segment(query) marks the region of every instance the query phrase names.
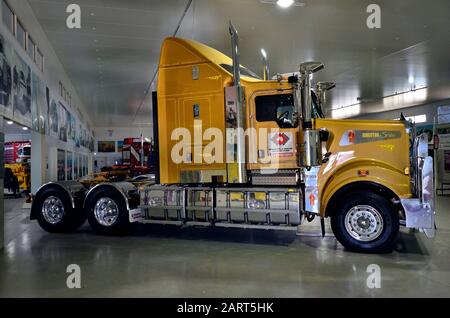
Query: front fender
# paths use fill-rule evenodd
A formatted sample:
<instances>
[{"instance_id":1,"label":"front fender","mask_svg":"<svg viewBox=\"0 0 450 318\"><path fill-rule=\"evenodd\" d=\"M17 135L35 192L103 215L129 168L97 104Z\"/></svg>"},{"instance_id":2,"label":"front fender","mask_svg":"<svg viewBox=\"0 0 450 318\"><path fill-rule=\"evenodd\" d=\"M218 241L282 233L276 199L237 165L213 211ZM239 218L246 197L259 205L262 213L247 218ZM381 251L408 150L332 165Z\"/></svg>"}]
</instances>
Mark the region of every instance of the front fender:
<instances>
[{"instance_id":1,"label":"front fender","mask_svg":"<svg viewBox=\"0 0 450 318\"><path fill-rule=\"evenodd\" d=\"M409 175L385 163L370 159L353 160L340 166L328 174L324 172L326 167L321 168L321 174L319 178L319 193L322 203L320 211L320 216L325 217L328 205L331 199L335 193L344 187L353 183L363 182L367 182L383 186L392 192L399 198L406 198L411 197L410 188ZM362 170L367 171L367 175L362 175L358 172Z\"/></svg>"}]
</instances>

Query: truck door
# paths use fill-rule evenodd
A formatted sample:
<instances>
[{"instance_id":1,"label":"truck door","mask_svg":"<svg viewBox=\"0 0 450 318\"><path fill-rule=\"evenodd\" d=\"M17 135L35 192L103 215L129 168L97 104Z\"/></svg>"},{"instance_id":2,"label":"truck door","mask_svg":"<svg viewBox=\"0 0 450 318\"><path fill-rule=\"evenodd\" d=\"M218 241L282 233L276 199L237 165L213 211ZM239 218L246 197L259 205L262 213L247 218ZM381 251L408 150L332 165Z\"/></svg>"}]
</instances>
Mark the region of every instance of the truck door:
<instances>
[{"instance_id":1,"label":"truck door","mask_svg":"<svg viewBox=\"0 0 450 318\"><path fill-rule=\"evenodd\" d=\"M248 168L252 170L269 169L296 169L298 166L297 162L299 133L298 124L298 120L294 112L294 98L292 90L267 90L263 91L257 91L250 97L250 103L248 121L248 127L253 128L256 132L256 142L251 141L246 144L249 146L248 153L249 164ZM255 157L257 162L254 161Z\"/></svg>"}]
</instances>

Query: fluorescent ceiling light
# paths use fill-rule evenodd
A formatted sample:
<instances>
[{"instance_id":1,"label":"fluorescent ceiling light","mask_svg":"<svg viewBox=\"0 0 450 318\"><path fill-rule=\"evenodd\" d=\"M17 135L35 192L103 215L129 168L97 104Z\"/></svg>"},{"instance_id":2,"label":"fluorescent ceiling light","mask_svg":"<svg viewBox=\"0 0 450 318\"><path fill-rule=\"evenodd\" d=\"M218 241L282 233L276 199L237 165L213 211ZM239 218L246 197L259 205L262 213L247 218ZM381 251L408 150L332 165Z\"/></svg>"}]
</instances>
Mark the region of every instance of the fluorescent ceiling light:
<instances>
[{"instance_id":1,"label":"fluorescent ceiling light","mask_svg":"<svg viewBox=\"0 0 450 318\"><path fill-rule=\"evenodd\" d=\"M290 7L293 3L294 5L294 0L278 0L277 3L277 5L283 8L286 8Z\"/></svg>"},{"instance_id":2,"label":"fluorescent ceiling light","mask_svg":"<svg viewBox=\"0 0 450 318\"><path fill-rule=\"evenodd\" d=\"M261 53L265 60L266 58L267 60L267 54L264 48L261 48Z\"/></svg>"},{"instance_id":3,"label":"fluorescent ceiling light","mask_svg":"<svg viewBox=\"0 0 450 318\"><path fill-rule=\"evenodd\" d=\"M28 127L22 127L22 130L27 131L28 129Z\"/></svg>"},{"instance_id":4,"label":"fluorescent ceiling light","mask_svg":"<svg viewBox=\"0 0 450 318\"><path fill-rule=\"evenodd\" d=\"M13 123L13 121L7 121L8 126L9 125L12 125Z\"/></svg>"}]
</instances>

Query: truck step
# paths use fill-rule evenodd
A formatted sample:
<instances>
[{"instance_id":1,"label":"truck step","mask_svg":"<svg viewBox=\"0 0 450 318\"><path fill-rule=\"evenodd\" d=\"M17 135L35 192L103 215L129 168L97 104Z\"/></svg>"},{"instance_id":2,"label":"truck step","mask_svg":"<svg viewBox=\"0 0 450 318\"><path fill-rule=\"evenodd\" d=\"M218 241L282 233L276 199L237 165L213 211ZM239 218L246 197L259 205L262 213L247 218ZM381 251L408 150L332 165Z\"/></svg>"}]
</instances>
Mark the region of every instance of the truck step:
<instances>
[{"instance_id":1,"label":"truck step","mask_svg":"<svg viewBox=\"0 0 450 318\"><path fill-rule=\"evenodd\" d=\"M170 225L175 225L180 226L184 224L184 222L183 221L175 220L157 220L148 219L138 222L140 223L149 224L153 224Z\"/></svg>"},{"instance_id":2,"label":"truck step","mask_svg":"<svg viewBox=\"0 0 450 318\"><path fill-rule=\"evenodd\" d=\"M250 224L230 223L223 222L219 222L214 224L215 226L220 227L233 228L254 229L275 230L296 231L297 231L298 227L296 226L278 225L264 225Z\"/></svg>"}]
</instances>

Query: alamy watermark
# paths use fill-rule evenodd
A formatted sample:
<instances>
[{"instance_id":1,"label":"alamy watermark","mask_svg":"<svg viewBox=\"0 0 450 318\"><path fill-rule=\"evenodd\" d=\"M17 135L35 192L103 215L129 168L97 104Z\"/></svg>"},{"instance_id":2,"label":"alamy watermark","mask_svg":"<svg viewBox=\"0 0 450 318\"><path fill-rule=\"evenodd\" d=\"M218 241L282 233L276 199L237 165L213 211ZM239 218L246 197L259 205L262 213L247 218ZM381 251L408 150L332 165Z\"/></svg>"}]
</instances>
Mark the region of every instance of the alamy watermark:
<instances>
[{"instance_id":1,"label":"alamy watermark","mask_svg":"<svg viewBox=\"0 0 450 318\"><path fill-rule=\"evenodd\" d=\"M202 120L194 120L193 128L189 129L188 128L180 127L173 129L170 135L170 139L175 142L170 151L171 159L174 164L195 164L234 163L265 164L271 166L271 173L277 172L281 158L295 158L297 153L297 144L296 133L289 131L282 131L276 128L269 129L263 127L257 128L251 127L244 130L243 128L230 128L222 129L215 127L209 127L203 130L203 124ZM239 147L242 147L245 158L238 159Z\"/></svg>"},{"instance_id":2,"label":"alamy watermark","mask_svg":"<svg viewBox=\"0 0 450 318\"><path fill-rule=\"evenodd\" d=\"M381 27L381 7L377 4L371 4L367 6L366 13L370 13L366 21L366 24L369 29L380 29Z\"/></svg>"},{"instance_id":3,"label":"alamy watermark","mask_svg":"<svg viewBox=\"0 0 450 318\"><path fill-rule=\"evenodd\" d=\"M380 289L381 287L381 269L379 265L377 264L371 264L367 267L366 272L369 274L366 280L366 284L367 288L372 289Z\"/></svg>"},{"instance_id":4,"label":"alamy watermark","mask_svg":"<svg viewBox=\"0 0 450 318\"><path fill-rule=\"evenodd\" d=\"M81 287L81 269L79 265L75 264L69 264L66 269L66 273L69 274L66 280L66 284L67 288L72 289L80 289Z\"/></svg>"},{"instance_id":5,"label":"alamy watermark","mask_svg":"<svg viewBox=\"0 0 450 318\"><path fill-rule=\"evenodd\" d=\"M81 7L77 4L69 4L66 9L66 13L70 13L66 20L66 24L67 28L72 29L80 29L81 27Z\"/></svg>"}]
</instances>

